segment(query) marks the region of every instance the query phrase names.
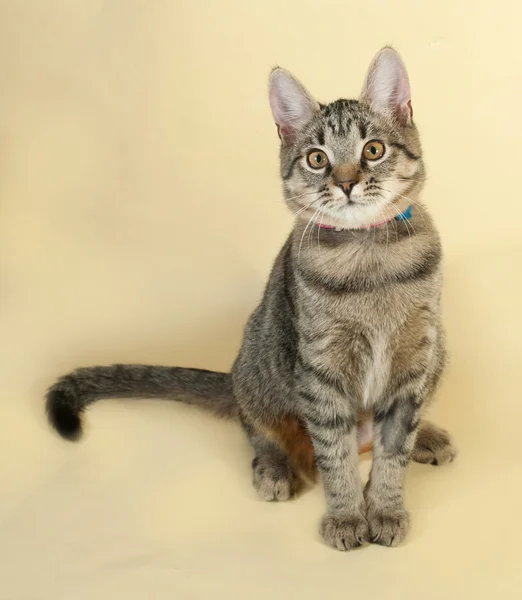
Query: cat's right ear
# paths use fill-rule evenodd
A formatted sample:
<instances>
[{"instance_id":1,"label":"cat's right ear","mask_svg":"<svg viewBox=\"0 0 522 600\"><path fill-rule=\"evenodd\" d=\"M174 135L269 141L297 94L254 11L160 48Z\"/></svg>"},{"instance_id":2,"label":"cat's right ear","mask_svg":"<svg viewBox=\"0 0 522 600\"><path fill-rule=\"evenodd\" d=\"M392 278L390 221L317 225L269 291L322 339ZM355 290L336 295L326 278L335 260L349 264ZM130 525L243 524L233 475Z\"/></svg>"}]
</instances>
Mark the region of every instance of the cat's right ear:
<instances>
[{"instance_id":1,"label":"cat's right ear","mask_svg":"<svg viewBox=\"0 0 522 600\"><path fill-rule=\"evenodd\" d=\"M319 105L302 84L287 71L278 67L271 72L269 80L269 98L273 116L278 129L279 136L283 144L291 144L304 125L309 122L315 112L319 111Z\"/></svg>"},{"instance_id":2,"label":"cat's right ear","mask_svg":"<svg viewBox=\"0 0 522 600\"><path fill-rule=\"evenodd\" d=\"M369 105L377 111L386 113L392 116L402 125L408 125L412 122L413 112L411 102L411 93L408 75L404 64L400 56L393 48L384 47L375 57L371 63L361 95L361 101Z\"/></svg>"}]
</instances>

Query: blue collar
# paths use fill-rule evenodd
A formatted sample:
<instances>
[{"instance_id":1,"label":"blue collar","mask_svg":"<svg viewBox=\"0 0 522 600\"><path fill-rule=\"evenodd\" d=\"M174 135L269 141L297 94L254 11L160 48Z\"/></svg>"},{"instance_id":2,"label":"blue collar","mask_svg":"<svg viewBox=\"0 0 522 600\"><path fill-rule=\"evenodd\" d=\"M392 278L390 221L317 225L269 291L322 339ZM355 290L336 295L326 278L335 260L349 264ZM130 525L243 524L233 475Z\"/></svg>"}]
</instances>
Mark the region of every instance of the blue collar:
<instances>
[{"instance_id":1,"label":"blue collar","mask_svg":"<svg viewBox=\"0 0 522 600\"><path fill-rule=\"evenodd\" d=\"M405 211L395 217L398 220L408 220L412 218L412 205L411 205L407 207Z\"/></svg>"}]
</instances>

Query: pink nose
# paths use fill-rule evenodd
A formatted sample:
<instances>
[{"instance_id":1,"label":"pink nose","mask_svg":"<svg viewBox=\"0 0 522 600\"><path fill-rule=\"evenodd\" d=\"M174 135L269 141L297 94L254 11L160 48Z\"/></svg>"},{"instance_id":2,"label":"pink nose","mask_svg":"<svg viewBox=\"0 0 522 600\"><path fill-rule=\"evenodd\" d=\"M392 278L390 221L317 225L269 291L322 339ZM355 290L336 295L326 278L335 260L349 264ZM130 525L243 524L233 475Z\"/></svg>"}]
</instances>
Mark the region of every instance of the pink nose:
<instances>
[{"instance_id":1,"label":"pink nose","mask_svg":"<svg viewBox=\"0 0 522 600\"><path fill-rule=\"evenodd\" d=\"M348 180L346 181L342 181L337 183L337 186L349 197L351 192L358 181L354 180Z\"/></svg>"}]
</instances>

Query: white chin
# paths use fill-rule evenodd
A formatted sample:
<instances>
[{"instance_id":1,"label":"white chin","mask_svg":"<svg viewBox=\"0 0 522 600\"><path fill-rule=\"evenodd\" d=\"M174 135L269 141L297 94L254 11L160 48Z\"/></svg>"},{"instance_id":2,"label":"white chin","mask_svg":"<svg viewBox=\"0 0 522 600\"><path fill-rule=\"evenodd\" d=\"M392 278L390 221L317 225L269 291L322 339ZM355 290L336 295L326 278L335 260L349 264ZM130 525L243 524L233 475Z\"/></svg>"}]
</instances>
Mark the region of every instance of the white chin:
<instances>
[{"instance_id":1,"label":"white chin","mask_svg":"<svg viewBox=\"0 0 522 600\"><path fill-rule=\"evenodd\" d=\"M332 211L332 220L335 220L335 225L342 228L351 229L361 228L386 220L384 206L382 202L366 205L354 204L344 207L338 211Z\"/></svg>"}]
</instances>

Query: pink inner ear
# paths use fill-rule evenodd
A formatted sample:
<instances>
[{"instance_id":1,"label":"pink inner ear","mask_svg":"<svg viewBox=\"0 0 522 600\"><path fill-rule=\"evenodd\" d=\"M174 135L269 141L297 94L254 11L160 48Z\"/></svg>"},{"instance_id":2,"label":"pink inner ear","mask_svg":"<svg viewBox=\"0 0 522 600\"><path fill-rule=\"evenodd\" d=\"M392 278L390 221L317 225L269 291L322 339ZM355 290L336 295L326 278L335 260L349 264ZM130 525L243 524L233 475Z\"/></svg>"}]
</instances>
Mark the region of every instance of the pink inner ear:
<instances>
[{"instance_id":1,"label":"pink inner ear","mask_svg":"<svg viewBox=\"0 0 522 600\"><path fill-rule=\"evenodd\" d=\"M397 107L397 117L402 124L405 125L413 120L413 109L411 105L411 100L409 100L401 104Z\"/></svg>"},{"instance_id":2,"label":"pink inner ear","mask_svg":"<svg viewBox=\"0 0 522 600\"><path fill-rule=\"evenodd\" d=\"M399 120L404 126L411 121L413 117L413 111L411 101L410 99L406 102L399 105L396 113Z\"/></svg>"},{"instance_id":3,"label":"pink inner ear","mask_svg":"<svg viewBox=\"0 0 522 600\"><path fill-rule=\"evenodd\" d=\"M277 130L279 139L283 142L286 140L286 141L290 141L295 134L295 130L290 127L291 126L278 124L276 123Z\"/></svg>"}]
</instances>

